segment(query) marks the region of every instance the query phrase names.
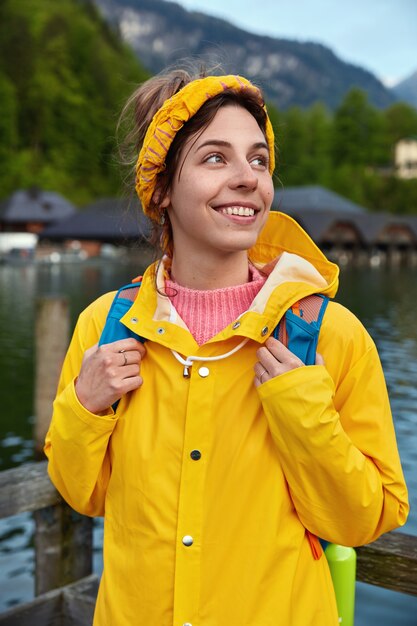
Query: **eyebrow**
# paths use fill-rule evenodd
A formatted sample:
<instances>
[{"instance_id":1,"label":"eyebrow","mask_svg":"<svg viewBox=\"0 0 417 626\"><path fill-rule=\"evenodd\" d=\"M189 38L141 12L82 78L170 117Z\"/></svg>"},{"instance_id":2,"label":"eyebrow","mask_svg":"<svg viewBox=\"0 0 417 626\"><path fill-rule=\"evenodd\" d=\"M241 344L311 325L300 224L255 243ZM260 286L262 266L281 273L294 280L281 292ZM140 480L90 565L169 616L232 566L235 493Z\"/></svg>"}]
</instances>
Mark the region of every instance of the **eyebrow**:
<instances>
[{"instance_id":1,"label":"eyebrow","mask_svg":"<svg viewBox=\"0 0 417 626\"><path fill-rule=\"evenodd\" d=\"M204 142L197 148L196 152L207 146L216 146L230 148L232 147L232 143L222 140L211 139ZM251 147L251 149L259 149L263 148L268 150L268 146L266 142L255 142Z\"/></svg>"}]
</instances>

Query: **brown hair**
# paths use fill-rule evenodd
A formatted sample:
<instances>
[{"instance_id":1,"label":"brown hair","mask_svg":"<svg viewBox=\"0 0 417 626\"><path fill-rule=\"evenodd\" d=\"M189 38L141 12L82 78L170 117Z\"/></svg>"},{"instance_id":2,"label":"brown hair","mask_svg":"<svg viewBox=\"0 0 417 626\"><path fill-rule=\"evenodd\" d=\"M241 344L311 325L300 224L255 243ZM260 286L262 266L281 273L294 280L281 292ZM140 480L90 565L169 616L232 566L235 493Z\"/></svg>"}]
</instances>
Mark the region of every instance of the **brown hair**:
<instances>
[{"instance_id":1,"label":"brown hair","mask_svg":"<svg viewBox=\"0 0 417 626\"><path fill-rule=\"evenodd\" d=\"M205 77L206 73L202 70L197 74L192 74L186 70L177 69L164 74L157 75L144 83L131 95L124 108L119 119L118 132L126 128L125 138L120 146L121 163L130 167L125 182L130 189L134 189L135 164L150 122L163 103L190 82L196 79ZM159 200L165 197L171 186L184 145L193 135L203 132L213 119L220 108L229 105L243 107L254 117L263 133L265 133L267 118L264 108L264 102L260 94L252 89L243 89L238 90L228 89L207 101L197 112L177 133L167 153L164 171L158 175L157 194L152 200L153 209L157 209ZM172 258L173 248L172 229L168 215L164 215L165 220L162 226L152 221L151 243L161 248L162 252Z\"/></svg>"}]
</instances>

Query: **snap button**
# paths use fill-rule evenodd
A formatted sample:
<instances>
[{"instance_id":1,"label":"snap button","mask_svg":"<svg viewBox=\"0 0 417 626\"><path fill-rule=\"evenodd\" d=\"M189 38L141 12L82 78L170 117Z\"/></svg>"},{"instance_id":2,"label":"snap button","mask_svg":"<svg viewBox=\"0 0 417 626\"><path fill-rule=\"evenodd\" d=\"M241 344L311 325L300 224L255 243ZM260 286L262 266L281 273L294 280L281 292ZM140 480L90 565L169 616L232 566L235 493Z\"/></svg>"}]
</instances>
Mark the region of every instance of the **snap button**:
<instances>
[{"instance_id":1,"label":"snap button","mask_svg":"<svg viewBox=\"0 0 417 626\"><path fill-rule=\"evenodd\" d=\"M188 622L186 623L184 623L183 626L192 626L192 624Z\"/></svg>"},{"instance_id":2,"label":"snap button","mask_svg":"<svg viewBox=\"0 0 417 626\"><path fill-rule=\"evenodd\" d=\"M157 330L157 332L160 336L161 335L165 333L165 329L161 327L160 326Z\"/></svg>"},{"instance_id":3,"label":"snap button","mask_svg":"<svg viewBox=\"0 0 417 626\"><path fill-rule=\"evenodd\" d=\"M241 323L238 321L237 321L233 323L232 328L234 330L235 330L240 327Z\"/></svg>"},{"instance_id":4,"label":"snap button","mask_svg":"<svg viewBox=\"0 0 417 626\"><path fill-rule=\"evenodd\" d=\"M208 377L210 372L208 367L203 366L201 367L200 367L198 371L199 375L203 378Z\"/></svg>"},{"instance_id":5,"label":"snap button","mask_svg":"<svg viewBox=\"0 0 417 626\"><path fill-rule=\"evenodd\" d=\"M195 461L200 460L201 456L201 452L199 450L195 449L196 450L192 450L190 454L191 459Z\"/></svg>"},{"instance_id":6,"label":"snap button","mask_svg":"<svg viewBox=\"0 0 417 626\"><path fill-rule=\"evenodd\" d=\"M188 547L192 545L193 543L193 538L189 535L185 535L182 540L182 543L186 546Z\"/></svg>"},{"instance_id":7,"label":"snap button","mask_svg":"<svg viewBox=\"0 0 417 626\"><path fill-rule=\"evenodd\" d=\"M130 320L130 322L134 324L138 323L138 318L136 317L132 317Z\"/></svg>"},{"instance_id":8,"label":"snap button","mask_svg":"<svg viewBox=\"0 0 417 626\"><path fill-rule=\"evenodd\" d=\"M267 326L266 326L264 327L263 327L261 331L261 335L264 336L268 333L268 329L269 330Z\"/></svg>"}]
</instances>

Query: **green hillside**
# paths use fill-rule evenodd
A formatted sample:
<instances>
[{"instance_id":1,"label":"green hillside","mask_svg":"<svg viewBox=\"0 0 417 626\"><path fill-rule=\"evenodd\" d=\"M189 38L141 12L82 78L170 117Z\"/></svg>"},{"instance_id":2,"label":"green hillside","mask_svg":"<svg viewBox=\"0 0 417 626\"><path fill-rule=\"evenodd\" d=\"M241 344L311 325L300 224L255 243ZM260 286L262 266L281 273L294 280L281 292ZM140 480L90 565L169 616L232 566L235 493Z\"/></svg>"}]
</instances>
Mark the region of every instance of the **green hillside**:
<instances>
[{"instance_id":1,"label":"green hillside","mask_svg":"<svg viewBox=\"0 0 417 626\"><path fill-rule=\"evenodd\" d=\"M329 112L322 103L318 103L306 110L296 107L281 112L269 106L270 115L275 131L278 154L276 171L281 184L285 187L303 185L322 185L373 211L384 211L401 214L417 214L417 178L406 180L397 177L394 164L394 148L397 141L404 138L417 138L417 110L405 103L398 102L383 110L376 109L369 103L366 93L358 89L351 89L334 112Z\"/></svg>"},{"instance_id":2,"label":"green hillside","mask_svg":"<svg viewBox=\"0 0 417 626\"><path fill-rule=\"evenodd\" d=\"M0 127L0 199L18 188L36 186L60 192L77 204L83 203L99 196L117 193L120 188L120 174L114 160L114 134L118 115L127 96L137 83L148 77L133 54L100 16L93 4L86 0L3 0L0 4L0 98L1 106Z\"/></svg>"},{"instance_id":3,"label":"green hillside","mask_svg":"<svg viewBox=\"0 0 417 626\"><path fill-rule=\"evenodd\" d=\"M121 108L134 87L148 76L135 55L100 15L92 0L0 0L0 199L20 188L35 186L60 192L79 206L101 196L118 195L122 189L122 174L115 158L115 128ZM376 109L362 90L354 89L347 93L339 105L332 112L319 102L308 108L269 109L276 133L278 156L276 184L286 186L319 184L327 187L372 210L417 214L417 179L401 180L396 177L393 165L393 150L397 139L417 136L417 110L404 103L395 103L383 110Z\"/></svg>"}]
</instances>

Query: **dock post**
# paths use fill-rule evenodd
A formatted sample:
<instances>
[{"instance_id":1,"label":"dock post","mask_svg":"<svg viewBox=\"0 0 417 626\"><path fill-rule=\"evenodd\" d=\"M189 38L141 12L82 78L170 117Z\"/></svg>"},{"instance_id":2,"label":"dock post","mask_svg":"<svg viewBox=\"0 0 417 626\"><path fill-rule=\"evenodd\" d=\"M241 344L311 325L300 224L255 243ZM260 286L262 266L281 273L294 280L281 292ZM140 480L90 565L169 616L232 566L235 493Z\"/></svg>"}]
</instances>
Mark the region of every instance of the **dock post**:
<instances>
[{"instance_id":1,"label":"dock post","mask_svg":"<svg viewBox=\"0 0 417 626\"><path fill-rule=\"evenodd\" d=\"M40 509L34 512L35 526L35 560L36 564L35 593L39 595L66 585L91 574L92 570L92 519L78 514L62 501L58 504ZM35 335L35 369L35 415L34 436L35 454L38 458L42 456L45 436L49 427L52 414L52 406L55 396L60 373L69 341L70 318L68 300L62 296L51 296L38 299Z\"/></svg>"},{"instance_id":2,"label":"dock post","mask_svg":"<svg viewBox=\"0 0 417 626\"><path fill-rule=\"evenodd\" d=\"M38 299L35 334L35 404L34 411L35 415L34 436L35 453L37 457L42 456L44 441L52 415L52 404L55 397L59 377L69 340L69 308L67 298L60 296L52 296Z\"/></svg>"},{"instance_id":3,"label":"dock post","mask_svg":"<svg viewBox=\"0 0 417 626\"><path fill-rule=\"evenodd\" d=\"M56 588L64 586L90 575L92 571L93 539L93 519L78 514L62 501L60 504L37 510L34 514L36 527L35 536L35 592L37 596Z\"/></svg>"}]
</instances>

